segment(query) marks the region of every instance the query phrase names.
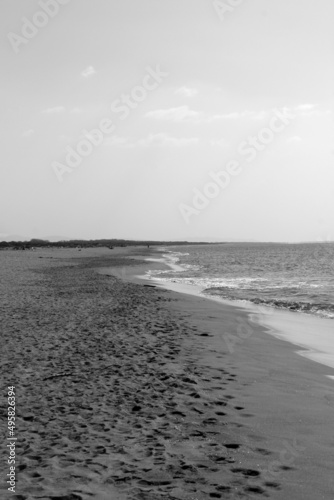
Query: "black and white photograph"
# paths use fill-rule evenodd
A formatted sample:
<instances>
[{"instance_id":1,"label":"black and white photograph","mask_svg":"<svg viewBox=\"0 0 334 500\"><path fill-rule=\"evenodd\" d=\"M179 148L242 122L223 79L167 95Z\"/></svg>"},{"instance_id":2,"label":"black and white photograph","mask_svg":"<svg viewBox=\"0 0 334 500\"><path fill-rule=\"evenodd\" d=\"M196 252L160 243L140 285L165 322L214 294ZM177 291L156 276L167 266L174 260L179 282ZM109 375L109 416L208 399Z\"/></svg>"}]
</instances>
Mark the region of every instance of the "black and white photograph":
<instances>
[{"instance_id":1,"label":"black and white photograph","mask_svg":"<svg viewBox=\"0 0 334 500\"><path fill-rule=\"evenodd\" d=\"M0 174L0 348L1 500L334 500L334 478L334 0L0 0Z\"/></svg>"}]
</instances>

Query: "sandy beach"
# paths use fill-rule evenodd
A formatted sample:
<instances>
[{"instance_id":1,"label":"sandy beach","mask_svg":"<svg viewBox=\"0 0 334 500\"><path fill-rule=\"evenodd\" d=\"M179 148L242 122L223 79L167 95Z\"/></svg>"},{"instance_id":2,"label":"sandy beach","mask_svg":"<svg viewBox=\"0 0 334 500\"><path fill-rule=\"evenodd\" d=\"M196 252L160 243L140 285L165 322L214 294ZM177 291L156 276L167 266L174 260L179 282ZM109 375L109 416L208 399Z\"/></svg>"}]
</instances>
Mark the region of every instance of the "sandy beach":
<instances>
[{"instance_id":1,"label":"sandy beach","mask_svg":"<svg viewBox=\"0 0 334 500\"><path fill-rule=\"evenodd\" d=\"M29 252L0 251L1 270L2 334L1 364L2 394L2 436L7 437L7 386L16 386L16 493L7 492L7 452L5 443L1 450L4 467L0 491L2 498L72 500L185 500L263 498L298 500L333 499L334 444L332 430L334 398L333 369L298 355L294 345L268 334L266 327L251 321L250 314L241 308L159 288L137 278L148 268L162 263L144 262L144 258L155 254L149 249L120 249L52 250L46 249Z\"/></svg>"}]
</instances>

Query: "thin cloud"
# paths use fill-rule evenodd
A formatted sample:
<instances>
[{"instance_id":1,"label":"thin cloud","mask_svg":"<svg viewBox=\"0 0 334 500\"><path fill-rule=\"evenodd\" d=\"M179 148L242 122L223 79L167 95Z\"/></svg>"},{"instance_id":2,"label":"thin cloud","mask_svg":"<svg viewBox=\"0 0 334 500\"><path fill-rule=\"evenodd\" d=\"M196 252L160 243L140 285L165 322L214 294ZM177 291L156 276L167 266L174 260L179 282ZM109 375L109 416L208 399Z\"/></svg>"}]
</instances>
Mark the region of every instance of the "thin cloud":
<instances>
[{"instance_id":1,"label":"thin cloud","mask_svg":"<svg viewBox=\"0 0 334 500\"><path fill-rule=\"evenodd\" d=\"M138 141L137 144L143 147L149 147L153 146L158 147L166 147L170 146L179 147L197 143L199 138L193 137L188 138L180 137L172 137L167 134L163 133L158 133L156 134L151 134L146 138Z\"/></svg>"},{"instance_id":2,"label":"thin cloud","mask_svg":"<svg viewBox=\"0 0 334 500\"><path fill-rule=\"evenodd\" d=\"M212 122L210 121L221 120L227 120L250 119L260 120L264 119L267 115L267 112L262 110L260 111L255 111L243 110L245 111L240 111L220 114L214 115L210 117L208 117L207 121Z\"/></svg>"},{"instance_id":3,"label":"thin cloud","mask_svg":"<svg viewBox=\"0 0 334 500\"><path fill-rule=\"evenodd\" d=\"M275 110L262 110L254 111L248 110L238 111L234 111L211 115L197 112L191 109L186 105L165 109L159 109L149 112L145 115L146 117L161 120L178 122L209 123L216 121L233 120L264 120ZM322 116L331 114L332 112L327 109L319 109L318 105L310 104L304 104L289 108L287 107L281 108L283 112L289 112L293 114L299 114L299 116Z\"/></svg>"},{"instance_id":4,"label":"thin cloud","mask_svg":"<svg viewBox=\"0 0 334 500\"><path fill-rule=\"evenodd\" d=\"M33 129L29 129L27 130L22 133L22 137L29 137L33 135L34 135L35 131Z\"/></svg>"},{"instance_id":5,"label":"thin cloud","mask_svg":"<svg viewBox=\"0 0 334 500\"><path fill-rule=\"evenodd\" d=\"M134 143L131 143L129 139L130 138L118 136L112 136L104 140L106 145L112 146L115 147L119 147L130 148L134 147Z\"/></svg>"},{"instance_id":6,"label":"thin cloud","mask_svg":"<svg viewBox=\"0 0 334 500\"><path fill-rule=\"evenodd\" d=\"M316 105L314 104L302 104L298 106L297 106L296 110L305 111L309 111L315 109Z\"/></svg>"},{"instance_id":7,"label":"thin cloud","mask_svg":"<svg viewBox=\"0 0 334 500\"><path fill-rule=\"evenodd\" d=\"M322 109L316 104L310 104L306 103L308 104L302 104L295 107L295 112L299 113L300 116L308 117L315 116L324 116L329 115L333 112L332 111L328 109Z\"/></svg>"},{"instance_id":8,"label":"thin cloud","mask_svg":"<svg viewBox=\"0 0 334 500\"><path fill-rule=\"evenodd\" d=\"M65 111L65 107L63 106L54 106L56 107L52 107L44 109L42 112L46 114L54 114L63 113Z\"/></svg>"},{"instance_id":9,"label":"thin cloud","mask_svg":"<svg viewBox=\"0 0 334 500\"><path fill-rule=\"evenodd\" d=\"M88 66L86 69L81 72L81 76L85 78L88 78L96 74L96 71L94 67L92 66Z\"/></svg>"},{"instance_id":10,"label":"thin cloud","mask_svg":"<svg viewBox=\"0 0 334 500\"><path fill-rule=\"evenodd\" d=\"M199 123L209 123L221 120L233 120L244 119L261 120L265 119L268 113L265 111L248 111L248 110L225 113L220 114L208 115L191 110L187 105L168 109L160 109L146 113L146 117L154 118L160 120L181 121L185 121Z\"/></svg>"},{"instance_id":11,"label":"thin cloud","mask_svg":"<svg viewBox=\"0 0 334 500\"><path fill-rule=\"evenodd\" d=\"M73 141L74 140L73 137L70 136L65 134L61 134L59 137L59 140L63 142L67 142L68 143Z\"/></svg>"},{"instance_id":12,"label":"thin cloud","mask_svg":"<svg viewBox=\"0 0 334 500\"><path fill-rule=\"evenodd\" d=\"M185 86L183 86L181 87L175 91L175 94L179 94L183 95L187 97L193 97L198 94L198 90L194 88L190 88Z\"/></svg>"},{"instance_id":13,"label":"thin cloud","mask_svg":"<svg viewBox=\"0 0 334 500\"><path fill-rule=\"evenodd\" d=\"M213 146L221 147L225 148L228 147L229 144L228 143L225 139L221 138L223 139L211 139L210 141L210 145Z\"/></svg>"},{"instance_id":14,"label":"thin cloud","mask_svg":"<svg viewBox=\"0 0 334 500\"><path fill-rule=\"evenodd\" d=\"M157 133L155 134L151 133L147 137L137 140L132 140L127 137L113 136L104 140L105 144L114 147L125 148L130 149L138 147L144 148L155 147L179 147L186 146L198 143L199 139L196 137L174 137L169 135L165 133Z\"/></svg>"},{"instance_id":15,"label":"thin cloud","mask_svg":"<svg viewBox=\"0 0 334 500\"><path fill-rule=\"evenodd\" d=\"M232 112L213 115L206 118L206 122L211 122L221 120L238 120L243 119L258 120L262 120L266 119L269 114L275 110L267 110L255 111L245 110L243 111L238 111ZM293 107L287 107L281 108L282 112L285 112L293 114L297 114L300 116L322 116L331 114L331 111L327 109L319 109L318 105L312 104L303 104Z\"/></svg>"},{"instance_id":16,"label":"thin cloud","mask_svg":"<svg viewBox=\"0 0 334 500\"><path fill-rule=\"evenodd\" d=\"M79 115L77 114L88 113L103 112L105 108L100 104L84 104L86 105L76 106L70 109L70 114Z\"/></svg>"},{"instance_id":17,"label":"thin cloud","mask_svg":"<svg viewBox=\"0 0 334 500\"><path fill-rule=\"evenodd\" d=\"M193 110L189 109L190 108L186 105L167 109L160 109L156 110L146 113L145 117L153 118L158 120L181 121L197 120L199 116L199 113Z\"/></svg>"},{"instance_id":18,"label":"thin cloud","mask_svg":"<svg viewBox=\"0 0 334 500\"><path fill-rule=\"evenodd\" d=\"M84 111L84 109L80 107L75 107L71 109L70 112L72 114L76 114L83 113Z\"/></svg>"},{"instance_id":19,"label":"thin cloud","mask_svg":"<svg viewBox=\"0 0 334 500\"><path fill-rule=\"evenodd\" d=\"M291 137L287 139L287 143L297 143L302 142L302 138L299 136L295 136Z\"/></svg>"}]
</instances>

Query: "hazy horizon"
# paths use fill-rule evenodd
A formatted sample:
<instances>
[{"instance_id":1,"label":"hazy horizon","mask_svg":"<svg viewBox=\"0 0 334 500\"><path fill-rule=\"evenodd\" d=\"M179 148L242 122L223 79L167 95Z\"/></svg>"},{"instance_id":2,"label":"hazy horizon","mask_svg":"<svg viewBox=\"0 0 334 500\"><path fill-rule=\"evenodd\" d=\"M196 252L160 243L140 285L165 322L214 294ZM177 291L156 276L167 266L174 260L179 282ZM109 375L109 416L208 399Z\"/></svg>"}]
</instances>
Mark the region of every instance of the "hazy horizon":
<instances>
[{"instance_id":1,"label":"hazy horizon","mask_svg":"<svg viewBox=\"0 0 334 500\"><path fill-rule=\"evenodd\" d=\"M97 240L122 240L126 241L143 242L150 241L159 243L164 241L174 243L180 242L199 243L211 243L215 244L224 243L232 243L277 244L303 244L330 243L334 243L334 240L320 240L288 241L274 241L233 239L231 238L220 239L205 237L198 238L194 237L185 240L179 239L162 239L158 240L150 238L144 239L125 238L120 238L116 236L111 237L91 238L83 238L77 237L77 238L50 236L46 236L42 238L30 237L25 237L17 235L9 235L6 237L1 237L0 242L19 242L17 241L26 242L30 242L31 240L38 239L47 241L51 243L56 242L62 242L80 240L84 241Z\"/></svg>"},{"instance_id":2,"label":"hazy horizon","mask_svg":"<svg viewBox=\"0 0 334 500\"><path fill-rule=\"evenodd\" d=\"M0 90L2 148L0 202L0 240L16 234L31 239L58 235L70 239L199 240L278 242L334 241L333 52L332 24L334 5L330 0L271 0L258 0L234 2L215 0L122 1L96 0L18 0L0 3L3 75Z\"/></svg>"}]
</instances>

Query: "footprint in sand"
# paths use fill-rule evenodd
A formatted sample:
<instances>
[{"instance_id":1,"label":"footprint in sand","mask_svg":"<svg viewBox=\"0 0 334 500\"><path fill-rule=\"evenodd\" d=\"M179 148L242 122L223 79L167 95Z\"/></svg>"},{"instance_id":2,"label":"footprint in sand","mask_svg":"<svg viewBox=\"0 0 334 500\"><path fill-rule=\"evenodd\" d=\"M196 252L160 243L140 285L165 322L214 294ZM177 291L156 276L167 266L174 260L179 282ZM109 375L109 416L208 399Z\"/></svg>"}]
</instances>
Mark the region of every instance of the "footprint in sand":
<instances>
[{"instance_id":1,"label":"footprint in sand","mask_svg":"<svg viewBox=\"0 0 334 500\"><path fill-rule=\"evenodd\" d=\"M225 446L225 448L229 449L236 450L240 448L240 444L236 444L232 443L233 444L227 444L223 445Z\"/></svg>"},{"instance_id":2,"label":"footprint in sand","mask_svg":"<svg viewBox=\"0 0 334 500\"><path fill-rule=\"evenodd\" d=\"M260 476L260 472L256 470L250 469L239 468L235 468L231 470L234 473L240 473L244 475L246 477L256 477Z\"/></svg>"}]
</instances>

